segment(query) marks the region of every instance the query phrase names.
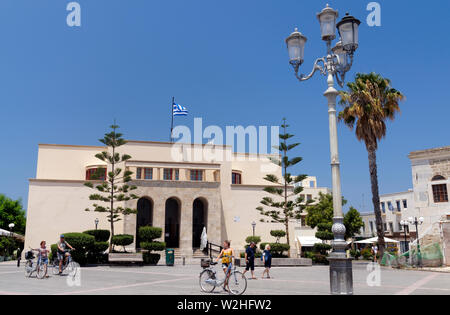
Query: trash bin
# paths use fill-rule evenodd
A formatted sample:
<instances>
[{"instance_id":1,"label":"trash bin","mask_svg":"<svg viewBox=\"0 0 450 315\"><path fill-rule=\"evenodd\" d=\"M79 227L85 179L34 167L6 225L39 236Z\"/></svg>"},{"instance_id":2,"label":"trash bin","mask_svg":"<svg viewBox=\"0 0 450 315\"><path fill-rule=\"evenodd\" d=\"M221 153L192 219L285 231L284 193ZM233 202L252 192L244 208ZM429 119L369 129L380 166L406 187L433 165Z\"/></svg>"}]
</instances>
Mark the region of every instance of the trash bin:
<instances>
[{"instance_id":1,"label":"trash bin","mask_svg":"<svg viewBox=\"0 0 450 315\"><path fill-rule=\"evenodd\" d=\"M166 265L169 266L174 266L174 249L167 249L165 250L166 260Z\"/></svg>"}]
</instances>

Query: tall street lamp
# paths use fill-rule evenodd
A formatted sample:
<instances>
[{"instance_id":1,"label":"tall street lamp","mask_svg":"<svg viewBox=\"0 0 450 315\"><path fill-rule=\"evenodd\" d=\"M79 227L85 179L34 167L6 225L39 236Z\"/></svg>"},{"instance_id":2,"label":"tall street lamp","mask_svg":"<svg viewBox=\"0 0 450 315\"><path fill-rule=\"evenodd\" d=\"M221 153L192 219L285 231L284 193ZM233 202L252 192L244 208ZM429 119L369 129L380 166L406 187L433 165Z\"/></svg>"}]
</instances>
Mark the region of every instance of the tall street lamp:
<instances>
[{"instance_id":1,"label":"tall street lamp","mask_svg":"<svg viewBox=\"0 0 450 315\"><path fill-rule=\"evenodd\" d=\"M99 220L97 217L94 222L95 222L95 229L96 231L98 226Z\"/></svg>"},{"instance_id":2,"label":"tall street lamp","mask_svg":"<svg viewBox=\"0 0 450 315\"><path fill-rule=\"evenodd\" d=\"M255 232L256 222L254 221L250 224L252 225L253 233L253 238L255 236Z\"/></svg>"},{"instance_id":3,"label":"tall street lamp","mask_svg":"<svg viewBox=\"0 0 450 315\"><path fill-rule=\"evenodd\" d=\"M417 253L418 251L418 266L421 267L422 267L422 259L421 255L419 239L419 235L418 226L424 223L424 218L422 217L419 218L415 217L409 217L408 220L411 225L415 225L416 231Z\"/></svg>"},{"instance_id":4,"label":"tall street lamp","mask_svg":"<svg viewBox=\"0 0 450 315\"><path fill-rule=\"evenodd\" d=\"M402 227L404 231L405 244L404 247L404 252L405 254L408 250L407 234L407 230L409 227L408 221L404 220L402 220L401 219L400 224Z\"/></svg>"},{"instance_id":5,"label":"tall street lamp","mask_svg":"<svg viewBox=\"0 0 450 315\"><path fill-rule=\"evenodd\" d=\"M344 87L345 75L352 67L354 53L358 47L358 28L360 24L359 20L348 14L337 24L338 12L327 6L317 16L320 24L322 39L326 42L327 50L326 56L316 59L311 73L307 75L299 74L299 69L304 60L304 49L307 38L296 29L286 40L291 65L293 66L297 79L302 82L308 80L317 72L327 77L328 88L324 94L328 101L329 128L333 199L334 216L332 230L334 237L332 244L333 250L329 257L330 267L330 286L332 294L353 294L352 263L351 259L346 257L345 227L343 223L343 218L340 173L340 166L338 150L336 104L336 99L339 93L334 87L334 77L340 86ZM340 40L332 49L332 42L336 37L336 27L340 36Z\"/></svg>"}]
</instances>

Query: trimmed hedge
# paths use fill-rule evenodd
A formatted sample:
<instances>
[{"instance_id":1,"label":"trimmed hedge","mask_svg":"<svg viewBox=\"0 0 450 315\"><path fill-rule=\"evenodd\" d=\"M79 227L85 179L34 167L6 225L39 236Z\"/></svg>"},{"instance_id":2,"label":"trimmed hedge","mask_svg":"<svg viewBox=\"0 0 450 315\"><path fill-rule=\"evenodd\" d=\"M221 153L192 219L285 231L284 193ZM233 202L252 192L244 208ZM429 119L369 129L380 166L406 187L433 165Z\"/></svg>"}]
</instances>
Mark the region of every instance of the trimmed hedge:
<instances>
[{"instance_id":1,"label":"trimmed hedge","mask_svg":"<svg viewBox=\"0 0 450 315\"><path fill-rule=\"evenodd\" d=\"M106 251L109 247L109 243L106 241L102 242L94 242L93 246L91 247L89 251L91 252L98 253L102 253Z\"/></svg>"},{"instance_id":2,"label":"trimmed hedge","mask_svg":"<svg viewBox=\"0 0 450 315\"><path fill-rule=\"evenodd\" d=\"M247 244L249 244L253 242L256 244L260 243L261 241L261 237L259 236L248 236L245 240Z\"/></svg>"},{"instance_id":3,"label":"trimmed hedge","mask_svg":"<svg viewBox=\"0 0 450 315\"><path fill-rule=\"evenodd\" d=\"M146 226L144 227L140 227L138 232L139 236L142 241L141 244L144 242L151 242L155 239L157 239L161 237L162 235L162 228L156 227Z\"/></svg>"},{"instance_id":4,"label":"trimmed hedge","mask_svg":"<svg viewBox=\"0 0 450 315\"><path fill-rule=\"evenodd\" d=\"M143 253L143 259L145 264L149 264L156 265L160 259L161 255L160 254L152 253L152 251L163 251L166 247L166 242L154 241L162 236L162 229L157 227L145 226L147 227L140 227L138 233L141 240L140 245L141 248L148 251Z\"/></svg>"},{"instance_id":5,"label":"trimmed hedge","mask_svg":"<svg viewBox=\"0 0 450 315\"><path fill-rule=\"evenodd\" d=\"M81 265L87 264L87 255L88 250L94 246L95 240L94 236L88 234L82 233L64 233L65 241L71 245L75 250L71 252L73 260Z\"/></svg>"},{"instance_id":6,"label":"trimmed hedge","mask_svg":"<svg viewBox=\"0 0 450 315\"><path fill-rule=\"evenodd\" d=\"M265 249L266 244L269 244L271 248L270 250L274 258L278 258L285 257L284 252L285 252L289 251L290 247L290 245L285 243L262 243L260 244L260 248L263 252Z\"/></svg>"},{"instance_id":7,"label":"trimmed hedge","mask_svg":"<svg viewBox=\"0 0 450 315\"><path fill-rule=\"evenodd\" d=\"M164 242L141 242L140 244L141 248L150 251L163 251L166 247L166 243Z\"/></svg>"},{"instance_id":8,"label":"trimmed hedge","mask_svg":"<svg viewBox=\"0 0 450 315\"><path fill-rule=\"evenodd\" d=\"M274 237L278 240L281 238L286 236L286 232L282 230L271 230L270 233L270 235Z\"/></svg>"},{"instance_id":9,"label":"trimmed hedge","mask_svg":"<svg viewBox=\"0 0 450 315\"><path fill-rule=\"evenodd\" d=\"M96 242L108 242L110 237L110 231L108 230L89 230L82 232L93 236L94 236Z\"/></svg>"},{"instance_id":10,"label":"trimmed hedge","mask_svg":"<svg viewBox=\"0 0 450 315\"><path fill-rule=\"evenodd\" d=\"M123 246L124 251L126 252L125 247L133 243L134 239L133 235L123 234L117 234L119 235L114 235L112 238L112 244L115 245L119 246Z\"/></svg>"},{"instance_id":11,"label":"trimmed hedge","mask_svg":"<svg viewBox=\"0 0 450 315\"><path fill-rule=\"evenodd\" d=\"M159 254L147 252L144 252L143 255L143 260L145 264L156 265L160 259L161 255Z\"/></svg>"},{"instance_id":12,"label":"trimmed hedge","mask_svg":"<svg viewBox=\"0 0 450 315\"><path fill-rule=\"evenodd\" d=\"M323 255L326 255L328 251L332 249L332 246L328 244L320 243L316 243L315 245L314 243L313 250L315 252L317 252Z\"/></svg>"}]
</instances>

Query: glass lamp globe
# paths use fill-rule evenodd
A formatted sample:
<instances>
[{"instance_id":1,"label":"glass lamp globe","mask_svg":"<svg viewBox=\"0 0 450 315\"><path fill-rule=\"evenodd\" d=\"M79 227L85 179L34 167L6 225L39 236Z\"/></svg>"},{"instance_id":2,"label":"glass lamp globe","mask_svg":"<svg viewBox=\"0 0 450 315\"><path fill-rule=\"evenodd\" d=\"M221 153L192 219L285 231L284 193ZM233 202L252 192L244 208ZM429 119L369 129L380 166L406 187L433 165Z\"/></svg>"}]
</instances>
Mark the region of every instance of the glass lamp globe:
<instances>
[{"instance_id":1,"label":"glass lamp globe","mask_svg":"<svg viewBox=\"0 0 450 315\"><path fill-rule=\"evenodd\" d=\"M338 56L339 61L339 65L344 68L347 66L347 53L344 49L341 41L340 41L336 43L336 45L332 48L332 52L336 55Z\"/></svg>"},{"instance_id":2,"label":"glass lamp globe","mask_svg":"<svg viewBox=\"0 0 450 315\"><path fill-rule=\"evenodd\" d=\"M408 220L412 225L414 222L414 218L413 217L409 217Z\"/></svg>"},{"instance_id":3,"label":"glass lamp globe","mask_svg":"<svg viewBox=\"0 0 450 315\"><path fill-rule=\"evenodd\" d=\"M337 25L338 30L341 37L342 44L345 50L352 53L358 48L358 44L359 26L361 22L357 19L355 17L351 16L347 13L346 15Z\"/></svg>"},{"instance_id":4,"label":"glass lamp globe","mask_svg":"<svg viewBox=\"0 0 450 315\"><path fill-rule=\"evenodd\" d=\"M424 222L424 218L422 217L421 218L420 216L419 221L421 224Z\"/></svg>"},{"instance_id":5,"label":"glass lamp globe","mask_svg":"<svg viewBox=\"0 0 450 315\"><path fill-rule=\"evenodd\" d=\"M327 5L321 12L317 14L317 17L320 23L321 33L322 39L326 41L330 41L335 39L336 37L335 31L336 25L336 20L338 16L338 11L336 11L329 7L328 3Z\"/></svg>"},{"instance_id":6,"label":"glass lamp globe","mask_svg":"<svg viewBox=\"0 0 450 315\"><path fill-rule=\"evenodd\" d=\"M304 59L304 49L307 39L304 35L299 32L297 28L295 28L294 32L288 37L285 39L287 46L289 55L290 63L295 66L299 66L303 63Z\"/></svg>"}]
</instances>

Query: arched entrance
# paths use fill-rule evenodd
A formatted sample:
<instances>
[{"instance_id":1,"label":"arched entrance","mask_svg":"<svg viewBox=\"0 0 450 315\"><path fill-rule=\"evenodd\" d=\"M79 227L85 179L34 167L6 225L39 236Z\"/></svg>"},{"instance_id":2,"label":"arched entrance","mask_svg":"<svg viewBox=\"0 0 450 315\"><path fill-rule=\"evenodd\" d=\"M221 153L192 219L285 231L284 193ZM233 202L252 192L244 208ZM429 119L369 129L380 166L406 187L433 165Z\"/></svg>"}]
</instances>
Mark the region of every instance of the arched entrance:
<instances>
[{"instance_id":1,"label":"arched entrance","mask_svg":"<svg viewBox=\"0 0 450 315\"><path fill-rule=\"evenodd\" d=\"M201 240L201 235L204 227L207 227L207 201L201 198L196 198L193 203L193 220L192 225L193 229L192 233L192 246L195 250L195 248L200 248Z\"/></svg>"},{"instance_id":2,"label":"arched entrance","mask_svg":"<svg viewBox=\"0 0 450 315\"><path fill-rule=\"evenodd\" d=\"M179 248L180 228L180 220L181 216L180 209L180 204L178 200L174 198L170 198L166 200L165 209L165 238L166 246L170 248Z\"/></svg>"},{"instance_id":3,"label":"arched entrance","mask_svg":"<svg viewBox=\"0 0 450 315\"><path fill-rule=\"evenodd\" d=\"M147 226L152 226L153 222L153 203L151 199L145 197L138 199L137 205L136 238L136 248L139 248L140 238L139 239L139 234L138 232L140 227Z\"/></svg>"}]
</instances>

